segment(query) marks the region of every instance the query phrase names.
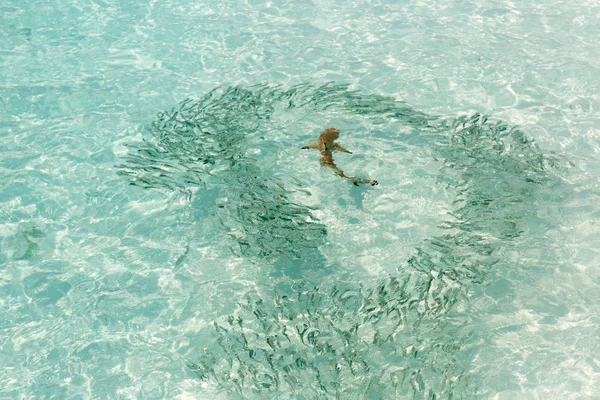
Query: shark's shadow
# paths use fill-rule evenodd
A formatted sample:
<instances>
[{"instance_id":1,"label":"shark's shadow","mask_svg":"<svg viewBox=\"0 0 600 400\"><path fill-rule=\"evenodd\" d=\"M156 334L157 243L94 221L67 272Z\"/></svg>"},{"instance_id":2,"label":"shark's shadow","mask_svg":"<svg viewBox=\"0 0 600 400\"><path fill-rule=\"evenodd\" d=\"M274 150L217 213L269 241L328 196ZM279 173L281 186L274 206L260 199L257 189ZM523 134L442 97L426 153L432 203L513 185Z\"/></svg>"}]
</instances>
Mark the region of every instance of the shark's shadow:
<instances>
[{"instance_id":1,"label":"shark's shadow","mask_svg":"<svg viewBox=\"0 0 600 400\"><path fill-rule=\"evenodd\" d=\"M506 262L501 250L524 234L524 221L536 216L531 201L557 182L568 163L552 155L545 155L519 130L479 115L450 119L427 116L394 99L351 91L346 85L329 84L317 87L305 83L287 90L271 86L215 90L199 101L186 101L175 111L160 114L152 128L153 138L145 144L134 147L120 169L135 185L176 191L212 179L223 179L233 200L224 210L229 227L242 233L236 237L238 250L245 256L284 266L277 285L243 297L237 312L214 323L213 342L188 365L201 379L216 382L222 389L246 397L262 398L291 392L300 398L390 398L410 396L417 398L471 398L477 394L477 385L467 374L469 360L458 355L462 345L461 335L473 334L454 317L448 317L472 285L482 283L490 271ZM427 136L434 155L443 163L438 182L456 192L455 208L443 226L445 234L428 239L407 261L400 263L397 273L367 287L340 282L334 286L308 284L298 279L300 269L325 267L317 247L326 241L326 227L310 217L310 208L291 202L285 186L273 179L265 179L255 161L245 156L245 136L268 124L274 109L281 106L313 112L330 110L370 118L395 120L412 127L419 137Z\"/></svg>"}]
</instances>

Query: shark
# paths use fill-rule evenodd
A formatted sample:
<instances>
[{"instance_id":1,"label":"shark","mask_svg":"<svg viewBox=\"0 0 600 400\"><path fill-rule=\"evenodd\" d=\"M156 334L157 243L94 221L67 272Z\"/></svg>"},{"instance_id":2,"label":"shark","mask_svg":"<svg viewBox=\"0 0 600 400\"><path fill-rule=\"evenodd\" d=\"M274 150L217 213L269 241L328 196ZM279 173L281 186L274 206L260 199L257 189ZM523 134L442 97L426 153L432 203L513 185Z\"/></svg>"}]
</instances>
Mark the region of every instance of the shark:
<instances>
[{"instance_id":1,"label":"shark","mask_svg":"<svg viewBox=\"0 0 600 400\"><path fill-rule=\"evenodd\" d=\"M302 147L302 149L316 149L320 151L321 155L320 162L322 166L326 166L332 168L339 177L351 181L355 186L359 186L359 184L369 184L373 186L378 185L378 181L376 180L360 178L346 175L342 170L337 167L333 159L333 151L339 151L352 154L352 152L339 145L335 140L339 138L340 131L335 128L328 128L323 131L316 142Z\"/></svg>"}]
</instances>

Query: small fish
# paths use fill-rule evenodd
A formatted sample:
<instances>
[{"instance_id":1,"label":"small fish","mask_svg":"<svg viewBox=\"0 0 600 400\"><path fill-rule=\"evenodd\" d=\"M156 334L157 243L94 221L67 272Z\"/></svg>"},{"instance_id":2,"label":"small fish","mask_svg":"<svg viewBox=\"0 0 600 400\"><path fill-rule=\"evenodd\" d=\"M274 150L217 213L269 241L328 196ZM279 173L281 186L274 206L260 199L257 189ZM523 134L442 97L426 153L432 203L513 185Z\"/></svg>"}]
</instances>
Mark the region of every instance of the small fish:
<instances>
[{"instance_id":1,"label":"small fish","mask_svg":"<svg viewBox=\"0 0 600 400\"><path fill-rule=\"evenodd\" d=\"M361 183L365 184L369 184L373 186L378 185L378 181L354 177L345 175L343 171L337 167L333 159L332 152L335 150L351 154L353 153L334 142L339 136L340 131L335 128L328 128L320 135L317 141L309 145L302 147L302 149L318 149L321 154L320 162L322 166L327 166L333 169L338 176L350 181L357 186Z\"/></svg>"}]
</instances>

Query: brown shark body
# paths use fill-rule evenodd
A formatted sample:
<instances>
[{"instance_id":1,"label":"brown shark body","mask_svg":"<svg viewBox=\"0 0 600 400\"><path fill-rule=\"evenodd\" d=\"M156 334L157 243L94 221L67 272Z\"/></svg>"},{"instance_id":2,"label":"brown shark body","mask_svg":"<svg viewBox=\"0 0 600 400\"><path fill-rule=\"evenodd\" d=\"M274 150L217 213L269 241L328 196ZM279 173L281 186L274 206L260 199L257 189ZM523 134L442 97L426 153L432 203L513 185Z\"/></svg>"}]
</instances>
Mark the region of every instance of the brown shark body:
<instances>
[{"instance_id":1,"label":"brown shark body","mask_svg":"<svg viewBox=\"0 0 600 400\"><path fill-rule=\"evenodd\" d=\"M379 183L375 180L371 180L349 176L345 175L343 171L337 167L333 159L332 151L336 150L348 153L352 153L335 142L335 141L339 136L340 131L335 128L328 128L320 135L317 141L309 145L302 147L302 149L318 149L321 154L320 162L322 166L327 166L333 169L337 175L352 182L357 186L361 183L374 186Z\"/></svg>"}]
</instances>

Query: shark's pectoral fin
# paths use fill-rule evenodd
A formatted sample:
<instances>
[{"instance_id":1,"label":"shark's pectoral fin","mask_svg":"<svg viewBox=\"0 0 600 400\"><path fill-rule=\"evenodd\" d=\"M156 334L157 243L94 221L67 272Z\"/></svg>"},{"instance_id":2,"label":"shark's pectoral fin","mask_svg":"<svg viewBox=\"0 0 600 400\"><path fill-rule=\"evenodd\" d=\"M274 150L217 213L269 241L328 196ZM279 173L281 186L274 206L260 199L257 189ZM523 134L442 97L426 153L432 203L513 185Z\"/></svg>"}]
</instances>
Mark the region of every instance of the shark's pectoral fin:
<instances>
[{"instance_id":1,"label":"shark's pectoral fin","mask_svg":"<svg viewBox=\"0 0 600 400\"><path fill-rule=\"evenodd\" d=\"M318 148L319 144L320 143L316 142L314 143L313 143L309 145L303 146L302 149L314 149Z\"/></svg>"},{"instance_id":2,"label":"shark's pectoral fin","mask_svg":"<svg viewBox=\"0 0 600 400\"><path fill-rule=\"evenodd\" d=\"M346 149L339 145L340 144L335 143L334 145L334 149L338 151L339 151L352 154L352 152Z\"/></svg>"}]
</instances>

